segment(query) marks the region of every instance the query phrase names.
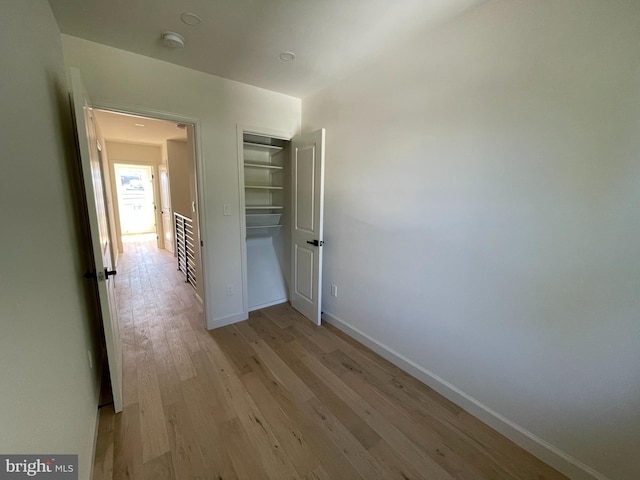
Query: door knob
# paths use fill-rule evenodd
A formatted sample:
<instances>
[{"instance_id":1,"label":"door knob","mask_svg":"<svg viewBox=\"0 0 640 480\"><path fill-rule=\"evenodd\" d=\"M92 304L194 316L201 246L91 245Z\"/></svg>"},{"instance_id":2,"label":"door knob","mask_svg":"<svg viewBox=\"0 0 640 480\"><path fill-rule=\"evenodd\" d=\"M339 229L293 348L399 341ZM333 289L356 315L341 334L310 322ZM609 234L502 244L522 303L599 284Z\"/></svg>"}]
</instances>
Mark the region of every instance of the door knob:
<instances>
[{"instance_id":1,"label":"door knob","mask_svg":"<svg viewBox=\"0 0 640 480\"><path fill-rule=\"evenodd\" d=\"M324 242L325 241L320 241L316 239L312 241L307 241L306 243L316 246L323 246Z\"/></svg>"},{"instance_id":2,"label":"door knob","mask_svg":"<svg viewBox=\"0 0 640 480\"><path fill-rule=\"evenodd\" d=\"M104 270L106 280L107 278L108 280L109 276L116 275L117 273L117 271L115 270L109 270L109 269L105 267Z\"/></svg>"}]
</instances>

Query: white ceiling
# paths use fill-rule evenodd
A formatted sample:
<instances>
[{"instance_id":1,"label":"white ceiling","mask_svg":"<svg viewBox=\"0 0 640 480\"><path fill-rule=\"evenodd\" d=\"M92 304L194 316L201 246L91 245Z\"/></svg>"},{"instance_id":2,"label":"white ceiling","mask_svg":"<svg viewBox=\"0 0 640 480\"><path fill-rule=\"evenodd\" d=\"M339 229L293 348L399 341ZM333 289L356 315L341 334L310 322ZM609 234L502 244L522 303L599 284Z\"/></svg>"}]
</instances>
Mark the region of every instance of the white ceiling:
<instances>
[{"instance_id":1,"label":"white ceiling","mask_svg":"<svg viewBox=\"0 0 640 480\"><path fill-rule=\"evenodd\" d=\"M160 145L167 139L187 139L187 134L186 129L177 128L177 123L168 121L149 118L94 109L93 112L98 124L103 137L107 140L115 140L123 142Z\"/></svg>"},{"instance_id":2,"label":"white ceiling","mask_svg":"<svg viewBox=\"0 0 640 480\"><path fill-rule=\"evenodd\" d=\"M201 71L302 98L332 84L365 66L367 62L385 55L391 55L418 30L429 28L484 0L48 0L63 33L119 48ZM169 49L161 43L161 33L167 29L184 35L186 46L181 49ZM194 27L181 22L180 15L184 12L196 13L203 21ZM283 62L278 55L285 51L293 51L298 56L294 62Z\"/></svg>"}]
</instances>

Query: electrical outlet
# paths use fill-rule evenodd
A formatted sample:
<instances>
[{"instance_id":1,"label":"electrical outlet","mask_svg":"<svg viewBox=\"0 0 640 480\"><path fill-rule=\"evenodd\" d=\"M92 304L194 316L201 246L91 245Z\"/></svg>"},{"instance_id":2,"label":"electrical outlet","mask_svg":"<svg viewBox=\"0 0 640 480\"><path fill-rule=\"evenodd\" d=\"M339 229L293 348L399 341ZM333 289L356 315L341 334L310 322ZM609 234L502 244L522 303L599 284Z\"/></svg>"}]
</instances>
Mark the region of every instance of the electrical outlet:
<instances>
[{"instance_id":1,"label":"electrical outlet","mask_svg":"<svg viewBox=\"0 0 640 480\"><path fill-rule=\"evenodd\" d=\"M337 285L333 284L331 284L331 296L336 297L338 296L338 289Z\"/></svg>"},{"instance_id":2,"label":"electrical outlet","mask_svg":"<svg viewBox=\"0 0 640 480\"><path fill-rule=\"evenodd\" d=\"M228 297L234 294L234 285L232 284L227 284L226 289Z\"/></svg>"}]
</instances>

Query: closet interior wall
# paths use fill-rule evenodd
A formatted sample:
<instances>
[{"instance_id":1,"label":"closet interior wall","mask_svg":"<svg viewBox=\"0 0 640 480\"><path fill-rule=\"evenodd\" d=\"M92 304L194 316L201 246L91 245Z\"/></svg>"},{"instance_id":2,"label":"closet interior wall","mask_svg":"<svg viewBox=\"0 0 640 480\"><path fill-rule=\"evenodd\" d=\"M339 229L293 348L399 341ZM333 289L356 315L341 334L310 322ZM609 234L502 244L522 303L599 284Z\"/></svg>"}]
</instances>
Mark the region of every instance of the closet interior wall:
<instances>
[{"instance_id":1,"label":"closet interior wall","mask_svg":"<svg viewBox=\"0 0 640 480\"><path fill-rule=\"evenodd\" d=\"M285 302L289 299L290 272L290 241L291 183L289 163L290 150L288 141L256 135L243 134L243 161L245 208L248 310L250 311Z\"/></svg>"}]
</instances>

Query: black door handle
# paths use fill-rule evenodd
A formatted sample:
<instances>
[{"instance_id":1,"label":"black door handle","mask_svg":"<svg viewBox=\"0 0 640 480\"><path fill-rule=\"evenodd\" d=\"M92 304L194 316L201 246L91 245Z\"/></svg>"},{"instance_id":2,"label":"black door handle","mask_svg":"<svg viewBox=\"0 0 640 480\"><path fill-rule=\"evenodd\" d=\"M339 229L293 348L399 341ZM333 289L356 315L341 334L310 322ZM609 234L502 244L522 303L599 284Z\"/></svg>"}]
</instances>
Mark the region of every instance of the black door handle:
<instances>
[{"instance_id":1,"label":"black door handle","mask_svg":"<svg viewBox=\"0 0 640 480\"><path fill-rule=\"evenodd\" d=\"M104 270L105 274L105 278L108 279L109 277L110 276L118 274L116 270L107 270L109 269L105 267Z\"/></svg>"},{"instance_id":2,"label":"black door handle","mask_svg":"<svg viewBox=\"0 0 640 480\"><path fill-rule=\"evenodd\" d=\"M316 246L323 246L324 242L325 241L320 241L316 239L312 241L307 241L306 243Z\"/></svg>"}]
</instances>

